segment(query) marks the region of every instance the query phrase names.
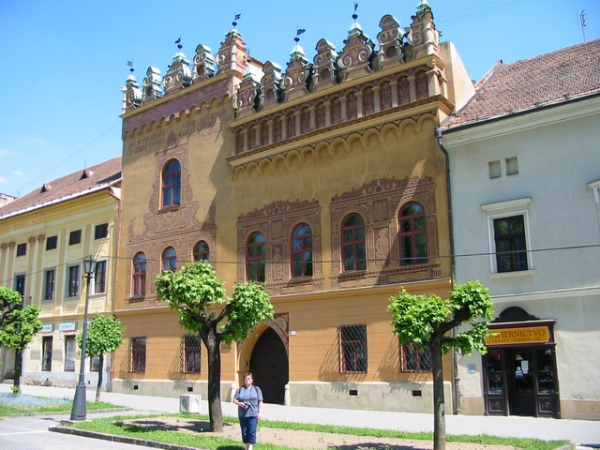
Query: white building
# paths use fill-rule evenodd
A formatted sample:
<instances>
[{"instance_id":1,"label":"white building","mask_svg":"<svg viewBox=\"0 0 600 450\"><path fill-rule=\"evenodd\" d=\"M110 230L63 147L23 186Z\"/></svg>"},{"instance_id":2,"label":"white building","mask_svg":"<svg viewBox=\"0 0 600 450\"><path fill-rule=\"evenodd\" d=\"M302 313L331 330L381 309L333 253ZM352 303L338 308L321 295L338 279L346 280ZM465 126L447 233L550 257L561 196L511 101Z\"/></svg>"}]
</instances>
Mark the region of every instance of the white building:
<instances>
[{"instance_id":1,"label":"white building","mask_svg":"<svg viewBox=\"0 0 600 450\"><path fill-rule=\"evenodd\" d=\"M495 321L491 326L499 333L488 341L489 354L458 358L457 389L460 413L543 416L582 419L600 419L600 385L598 378L600 355L600 213L600 39L510 64L497 64L476 87L476 95L458 114L449 117L438 132L439 141L449 156L455 282L461 283L477 279L489 287L495 306Z\"/></svg>"}]
</instances>

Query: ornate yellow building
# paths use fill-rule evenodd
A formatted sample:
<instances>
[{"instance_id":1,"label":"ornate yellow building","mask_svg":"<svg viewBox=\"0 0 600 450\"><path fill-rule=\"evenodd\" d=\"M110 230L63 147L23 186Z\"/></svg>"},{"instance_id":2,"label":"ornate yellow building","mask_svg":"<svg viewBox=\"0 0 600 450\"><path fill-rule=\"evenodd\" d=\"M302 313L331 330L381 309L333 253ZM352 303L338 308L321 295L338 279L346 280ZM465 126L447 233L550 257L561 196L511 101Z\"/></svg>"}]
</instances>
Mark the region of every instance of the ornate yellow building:
<instances>
[{"instance_id":1,"label":"ornate yellow building","mask_svg":"<svg viewBox=\"0 0 600 450\"><path fill-rule=\"evenodd\" d=\"M411 346L400 348L390 326L389 299L403 288L415 294L432 293L447 297L451 284L450 237L445 153L437 146L435 131L441 120L464 104L474 90L452 43L440 43L430 6L423 0L406 30L391 14L382 18L376 43L365 35L355 19L339 54L328 40L319 40L311 62L297 41L285 72L274 62L263 63L250 56L240 33L234 28L228 32L215 57L207 46L198 44L192 65L179 48L164 78L155 67L149 67L141 87L132 73L124 90L122 207L116 314L126 327L126 343L115 353L114 391L174 396L191 392L206 395L207 368L205 350L179 326L177 314L157 300L153 279L159 273L196 259L209 259L230 290L235 282L251 279L263 282L275 305L275 319L262 324L242 342L222 347L222 397L225 401L243 373L251 370L268 403L424 412L432 410L432 389L428 355ZM452 408L452 360L445 360L447 409Z\"/></svg>"}]
</instances>

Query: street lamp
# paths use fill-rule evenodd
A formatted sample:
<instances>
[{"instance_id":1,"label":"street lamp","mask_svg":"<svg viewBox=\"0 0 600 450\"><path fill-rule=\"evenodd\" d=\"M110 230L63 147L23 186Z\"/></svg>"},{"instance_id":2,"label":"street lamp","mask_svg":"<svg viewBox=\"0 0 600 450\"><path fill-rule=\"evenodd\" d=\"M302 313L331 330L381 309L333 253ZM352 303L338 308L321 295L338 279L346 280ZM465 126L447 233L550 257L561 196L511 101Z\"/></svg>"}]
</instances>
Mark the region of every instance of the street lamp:
<instances>
[{"instance_id":1,"label":"street lamp","mask_svg":"<svg viewBox=\"0 0 600 450\"><path fill-rule=\"evenodd\" d=\"M76 388L70 419L73 420L86 420L86 397L85 374L86 347L87 341L87 322L90 287L90 282L94 275L96 262L91 253L88 258L83 261L86 275L86 291L85 304L82 335L81 356L79 379Z\"/></svg>"}]
</instances>

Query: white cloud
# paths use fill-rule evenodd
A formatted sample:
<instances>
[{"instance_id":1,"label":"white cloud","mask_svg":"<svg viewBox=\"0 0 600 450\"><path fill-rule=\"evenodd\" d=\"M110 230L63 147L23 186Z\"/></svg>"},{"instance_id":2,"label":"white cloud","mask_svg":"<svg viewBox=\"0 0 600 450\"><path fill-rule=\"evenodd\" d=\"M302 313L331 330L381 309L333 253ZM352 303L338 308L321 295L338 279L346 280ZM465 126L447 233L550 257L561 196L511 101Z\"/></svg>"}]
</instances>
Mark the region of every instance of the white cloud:
<instances>
[{"instance_id":1,"label":"white cloud","mask_svg":"<svg viewBox=\"0 0 600 450\"><path fill-rule=\"evenodd\" d=\"M0 184L7 184L8 182L8 180L4 179L6 178L0 177Z\"/></svg>"},{"instance_id":2,"label":"white cloud","mask_svg":"<svg viewBox=\"0 0 600 450\"><path fill-rule=\"evenodd\" d=\"M16 153L15 152L3 149L0 149L0 158L2 158L16 155Z\"/></svg>"},{"instance_id":3,"label":"white cloud","mask_svg":"<svg viewBox=\"0 0 600 450\"><path fill-rule=\"evenodd\" d=\"M13 175L17 176L21 176L25 175L25 172L21 170L17 170L19 169L13 171Z\"/></svg>"}]
</instances>

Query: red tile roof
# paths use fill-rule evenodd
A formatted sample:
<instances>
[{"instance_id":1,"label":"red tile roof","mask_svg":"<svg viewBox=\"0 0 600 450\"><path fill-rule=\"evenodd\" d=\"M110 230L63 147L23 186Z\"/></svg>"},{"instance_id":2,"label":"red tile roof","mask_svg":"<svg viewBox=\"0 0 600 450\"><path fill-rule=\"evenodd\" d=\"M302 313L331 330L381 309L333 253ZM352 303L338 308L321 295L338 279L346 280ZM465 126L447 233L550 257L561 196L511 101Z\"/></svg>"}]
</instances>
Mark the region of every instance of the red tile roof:
<instances>
[{"instance_id":1,"label":"red tile roof","mask_svg":"<svg viewBox=\"0 0 600 450\"><path fill-rule=\"evenodd\" d=\"M107 187L121 178L121 157L117 157L87 169L76 172L43 184L35 190L27 194L17 198L13 201L0 208L0 220L5 218L23 213L51 204L90 193Z\"/></svg>"},{"instance_id":2,"label":"red tile roof","mask_svg":"<svg viewBox=\"0 0 600 450\"><path fill-rule=\"evenodd\" d=\"M476 93L460 112L447 118L442 125L443 129L453 128L532 109L594 94L600 93L600 38L528 59L508 64L498 63L476 86Z\"/></svg>"}]
</instances>

